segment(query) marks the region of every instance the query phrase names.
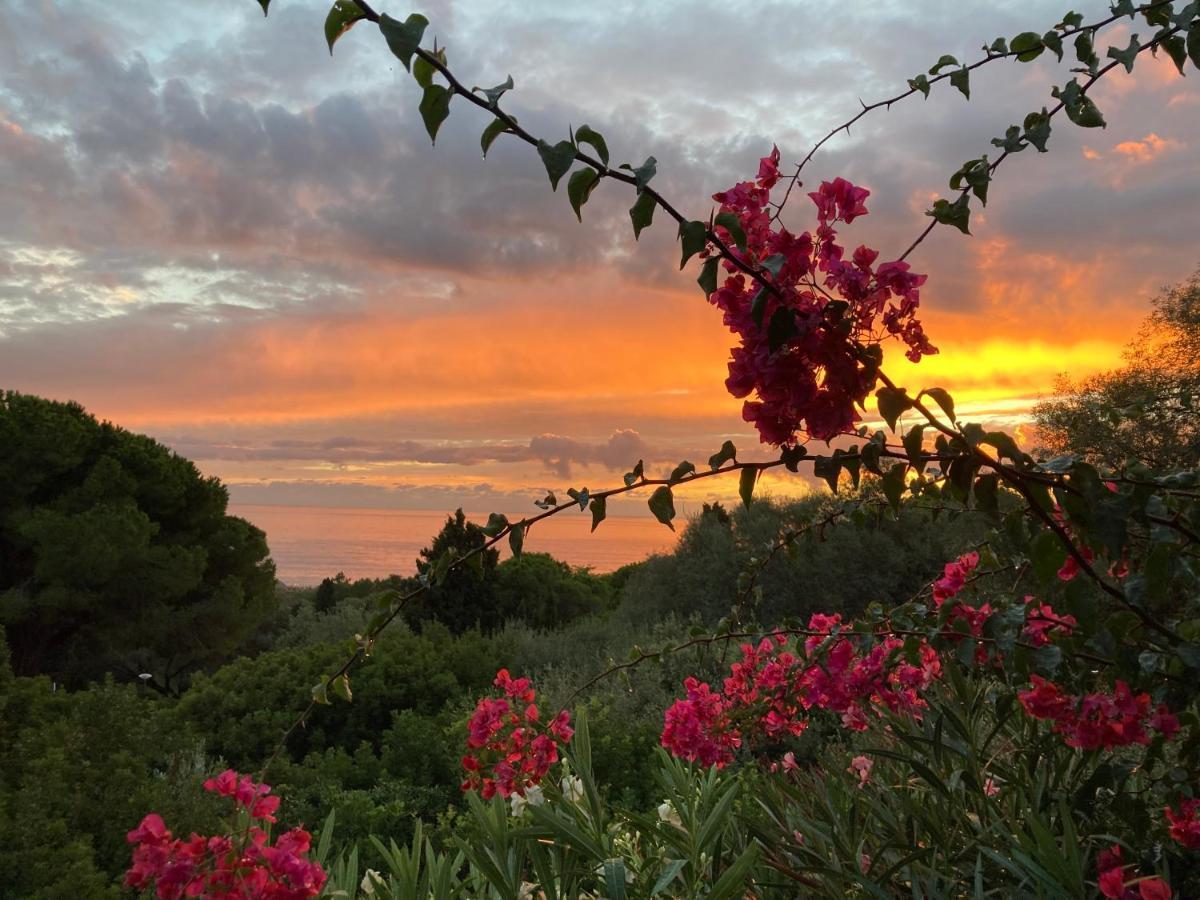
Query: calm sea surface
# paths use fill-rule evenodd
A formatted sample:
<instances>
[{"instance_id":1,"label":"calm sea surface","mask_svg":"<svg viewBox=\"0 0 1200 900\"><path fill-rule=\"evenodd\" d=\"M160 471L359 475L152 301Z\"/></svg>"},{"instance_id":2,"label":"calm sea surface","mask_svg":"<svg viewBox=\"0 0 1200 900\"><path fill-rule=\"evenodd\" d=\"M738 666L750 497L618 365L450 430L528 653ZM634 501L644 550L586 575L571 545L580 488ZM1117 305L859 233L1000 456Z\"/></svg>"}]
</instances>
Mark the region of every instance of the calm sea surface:
<instances>
[{"instance_id":1,"label":"calm sea surface","mask_svg":"<svg viewBox=\"0 0 1200 900\"><path fill-rule=\"evenodd\" d=\"M415 558L446 522L446 512L230 504L229 513L245 518L265 531L280 580L292 585L312 585L341 571L351 578L413 574ZM572 565L589 566L598 572L606 572L674 547L676 535L650 517L609 517L590 535L591 515L566 511L533 527L525 537L525 551L548 553ZM482 523L487 515L468 515L470 520ZM505 541L501 558L509 555Z\"/></svg>"}]
</instances>

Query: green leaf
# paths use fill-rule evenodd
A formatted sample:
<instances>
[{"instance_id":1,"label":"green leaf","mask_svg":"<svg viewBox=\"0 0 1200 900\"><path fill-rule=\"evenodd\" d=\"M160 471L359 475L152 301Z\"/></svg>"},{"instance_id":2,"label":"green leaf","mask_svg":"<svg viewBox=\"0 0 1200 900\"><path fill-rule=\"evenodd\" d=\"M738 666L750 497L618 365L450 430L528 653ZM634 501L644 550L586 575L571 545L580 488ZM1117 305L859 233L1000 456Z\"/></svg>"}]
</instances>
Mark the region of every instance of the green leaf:
<instances>
[{"instance_id":1,"label":"green leaf","mask_svg":"<svg viewBox=\"0 0 1200 900\"><path fill-rule=\"evenodd\" d=\"M925 98L929 98L930 86L928 79L923 73L914 78L908 79L907 83L912 90L921 92Z\"/></svg>"},{"instance_id":2,"label":"green leaf","mask_svg":"<svg viewBox=\"0 0 1200 900\"><path fill-rule=\"evenodd\" d=\"M814 458L813 475L825 480L833 493L837 494L839 478L842 468L841 461L835 457L818 456Z\"/></svg>"},{"instance_id":3,"label":"green leaf","mask_svg":"<svg viewBox=\"0 0 1200 900\"><path fill-rule=\"evenodd\" d=\"M1021 462L1025 457L1013 438L1005 432L987 432L980 441L995 448L1000 459L1007 458L1015 462Z\"/></svg>"},{"instance_id":4,"label":"green leaf","mask_svg":"<svg viewBox=\"0 0 1200 900\"><path fill-rule=\"evenodd\" d=\"M589 489L585 488L578 490L571 488L566 492L579 506L581 511L586 511L590 497Z\"/></svg>"},{"instance_id":5,"label":"green leaf","mask_svg":"<svg viewBox=\"0 0 1200 900\"><path fill-rule=\"evenodd\" d=\"M893 433L895 433L897 421L900 415L913 407L913 403L903 388L893 388L884 386L877 391L875 395L880 414L888 424Z\"/></svg>"},{"instance_id":6,"label":"green leaf","mask_svg":"<svg viewBox=\"0 0 1200 900\"><path fill-rule=\"evenodd\" d=\"M584 143L592 146L603 165L607 166L609 161L609 152L604 137L585 124L575 131L575 143Z\"/></svg>"},{"instance_id":7,"label":"green leaf","mask_svg":"<svg viewBox=\"0 0 1200 900\"><path fill-rule=\"evenodd\" d=\"M418 56L414 61L412 67L412 74L415 80L422 88L430 86L433 82L434 77L437 71L433 64L426 58L422 56Z\"/></svg>"},{"instance_id":8,"label":"green leaf","mask_svg":"<svg viewBox=\"0 0 1200 900\"><path fill-rule=\"evenodd\" d=\"M600 180L599 174L592 167L588 166L575 172L568 181L568 198L577 218L581 222L581 209Z\"/></svg>"},{"instance_id":9,"label":"green leaf","mask_svg":"<svg viewBox=\"0 0 1200 900\"><path fill-rule=\"evenodd\" d=\"M801 334L797 328L795 311L787 307L779 306L772 315L767 330L769 352L773 353Z\"/></svg>"},{"instance_id":10,"label":"green leaf","mask_svg":"<svg viewBox=\"0 0 1200 900\"><path fill-rule=\"evenodd\" d=\"M1021 152L1025 147L1025 143L1021 130L1018 126L1014 125L1008 127L1004 136L1000 138L993 138L991 141L992 145L1002 149L1007 153L1014 153Z\"/></svg>"},{"instance_id":11,"label":"green leaf","mask_svg":"<svg viewBox=\"0 0 1200 900\"><path fill-rule=\"evenodd\" d=\"M763 321L766 309L770 296L765 286L759 290L752 299L750 309L751 315L755 323L756 327L760 332L763 328Z\"/></svg>"},{"instance_id":12,"label":"green leaf","mask_svg":"<svg viewBox=\"0 0 1200 900\"><path fill-rule=\"evenodd\" d=\"M352 692L349 677L347 673L343 673L333 682L333 686L336 693L348 702L352 702Z\"/></svg>"},{"instance_id":13,"label":"green leaf","mask_svg":"<svg viewBox=\"0 0 1200 900\"><path fill-rule=\"evenodd\" d=\"M644 478L644 474L643 460L639 459L631 472L627 473L623 476L623 480L626 487L630 487L635 483Z\"/></svg>"},{"instance_id":14,"label":"green leaf","mask_svg":"<svg viewBox=\"0 0 1200 900\"><path fill-rule=\"evenodd\" d=\"M1050 118L1047 110L1044 106L1040 112L1031 112L1026 116L1023 123L1024 131L1024 138L1040 152L1047 152L1046 145L1051 132Z\"/></svg>"},{"instance_id":15,"label":"green leaf","mask_svg":"<svg viewBox=\"0 0 1200 900\"><path fill-rule=\"evenodd\" d=\"M592 497L590 504L592 519L591 532L594 532L599 524L606 518L607 510L606 497L602 496Z\"/></svg>"},{"instance_id":16,"label":"green leaf","mask_svg":"<svg viewBox=\"0 0 1200 900\"><path fill-rule=\"evenodd\" d=\"M543 140L539 140L537 149L547 171L553 190L557 190L558 183L571 167L575 158L576 148L570 141L562 141L552 146Z\"/></svg>"},{"instance_id":17,"label":"green leaf","mask_svg":"<svg viewBox=\"0 0 1200 900\"><path fill-rule=\"evenodd\" d=\"M672 490L666 486L660 486L653 493L648 501L648 505L657 520L674 531L672 521L675 515Z\"/></svg>"},{"instance_id":18,"label":"green leaf","mask_svg":"<svg viewBox=\"0 0 1200 900\"><path fill-rule=\"evenodd\" d=\"M335 0L327 16L324 27L325 35L331 56L335 42L357 22L365 18L365 14L350 0ZM264 3L264 13L267 8Z\"/></svg>"},{"instance_id":19,"label":"green leaf","mask_svg":"<svg viewBox=\"0 0 1200 900\"><path fill-rule=\"evenodd\" d=\"M534 501L535 506L543 510L552 508L557 506L557 498L553 492L548 492L544 499Z\"/></svg>"},{"instance_id":20,"label":"green leaf","mask_svg":"<svg viewBox=\"0 0 1200 900\"><path fill-rule=\"evenodd\" d=\"M1160 40L1160 46L1166 51L1167 55L1171 58L1181 75L1184 73L1184 67L1188 58L1185 38L1180 35L1174 35Z\"/></svg>"},{"instance_id":21,"label":"green leaf","mask_svg":"<svg viewBox=\"0 0 1200 900\"><path fill-rule=\"evenodd\" d=\"M935 219L940 224L952 225L960 230L964 234L970 234L968 225L970 213L968 195L964 194L952 203L944 199L936 200L932 208L925 214Z\"/></svg>"},{"instance_id":22,"label":"green leaf","mask_svg":"<svg viewBox=\"0 0 1200 900\"><path fill-rule=\"evenodd\" d=\"M1034 32L1023 32L1012 39L1009 45L1010 52L1017 54L1016 58L1020 62L1029 62L1041 55L1045 48L1040 36Z\"/></svg>"},{"instance_id":23,"label":"green leaf","mask_svg":"<svg viewBox=\"0 0 1200 900\"><path fill-rule=\"evenodd\" d=\"M499 119L494 119L484 130L481 136L481 146L483 154L485 158L494 140L501 134L508 133L509 129L505 122Z\"/></svg>"},{"instance_id":24,"label":"green leaf","mask_svg":"<svg viewBox=\"0 0 1200 900\"><path fill-rule=\"evenodd\" d=\"M907 466L901 463L892 466L888 469L881 480L883 492L894 512L899 512L900 505L906 486L906 481L905 477Z\"/></svg>"},{"instance_id":25,"label":"green leaf","mask_svg":"<svg viewBox=\"0 0 1200 900\"><path fill-rule=\"evenodd\" d=\"M1188 29L1186 41L1186 47L1188 55L1195 67L1200 68L1200 19L1192 21Z\"/></svg>"},{"instance_id":26,"label":"green leaf","mask_svg":"<svg viewBox=\"0 0 1200 900\"><path fill-rule=\"evenodd\" d=\"M668 479L671 484L677 483L685 477L696 472L695 466L690 462L685 460L677 465L672 471Z\"/></svg>"},{"instance_id":27,"label":"green leaf","mask_svg":"<svg viewBox=\"0 0 1200 900\"><path fill-rule=\"evenodd\" d=\"M515 85L512 76L508 75L504 83L495 86L491 88L483 88L476 86L472 88L472 92L482 92L486 97L489 105L494 108L496 107L503 94L513 89Z\"/></svg>"},{"instance_id":28,"label":"green leaf","mask_svg":"<svg viewBox=\"0 0 1200 900\"><path fill-rule=\"evenodd\" d=\"M994 474L980 475L976 480L974 486L974 494L977 507L993 519L998 519L999 515L998 498L998 475Z\"/></svg>"},{"instance_id":29,"label":"green leaf","mask_svg":"<svg viewBox=\"0 0 1200 900\"><path fill-rule=\"evenodd\" d=\"M938 75L941 69L950 66L954 66L958 65L957 59L951 55L942 55L934 66L928 70L928 75L933 76Z\"/></svg>"},{"instance_id":30,"label":"green leaf","mask_svg":"<svg viewBox=\"0 0 1200 900\"><path fill-rule=\"evenodd\" d=\"M257 0L262 9L265 17L267 14L270 0Z\"/></svg>"},{"instance_id":31,"label":"green leaf","mask_svg":"<svg viewBox=\"0 0 1200 900\"><path fill-rule=\"evenodd\" d=\"M419 108L423 121L432 141L436 143L436 135L442 122L448 117L450 101L453 95L452 91L445 87L431 83L425 90Z\"/></svg>"},{"instance_id":32,"label":"green leaf","mask_svg":"<svg viewBox=\"0 0 1200 900\"><path fill-rule=\"evenodd\" d=\"M739 495L744 505L749 507L752 501L754 489L761 470L755 466L751 466L742 469L739 479Z\"/></svg>"},{"instance_id":33,"label":"green leaf","mask_svg":"<svg viewBox=\"0 0 1200 900\"><path fill-rule=\"evenodd\" d=\"M745 251L746 247L746 235L737 216L731 212L722 212L717 215L715 219L715 224L722 227L726 230L737 247L741 250Z\"/></svg>"},{"instance_id":34,"label":"green leaf","mask_svg":"<svg viewBox=\"0 0 1200 900\"><path fill-rule=\"evenodd\" d=\"M950 84L961 92L966 99L970 100L970 84L969 86L970 70L964 67L952 73L949 78Z\"/></svg>"},{"instance_id":35,"label":"green leaf","mask_svg":"<svg viewBox=\"0 0 1200 900\"><path fill-rule=\"evenodd\" d=\"M731 461L736 461L736 448L732 441L726 439L723 443L719 451L709 458L710 470L715 471L726 462Z\"/></svg>"},{"instance_id":36,"label":"green leaf","mask_svg":"<svg viewBox=\"0 0 1200 900\"><path fill-rule=\"evenodd\" d=\"M928 396L935 400L952 423L956 421L954 401L950 394L945 389L938 387L923 389L918 396L919 399L924 396Z\"/></svg>"},{"instance_id":37,"label":"green leaf","mask_svg":"<svg viewBox=\"0 0 1200 900\"><path fill-rule=\"evenodd\" d=\"M1055 53L1058 61L1061 61L1063 57L1063 45L1061 36L1056 32L1052 30L1044 33L1041 39L1045 47Z\"/></svg>"},{"instance_id":38,"label":"green leaf","mask_svg":"<svg viewBox=\"0 0 1200 900\"><path fill-rule=\"evenodd\" d=\"M480 530L488 537L495 537L502 533L509 524L507 518L504 514L490 513L487 522Z\"/></svg>"},{"instance_id":39,"label":"green leaf","mask_svg":"<svg viewBox=\"0 0 1200 900\"><path fill-rule=\"evenodd\" d=\"M924 425L918 424L913 426L903 438L903 444L910 463L915 471L920 474L924 471L925 463L922 452Z\"/></svg>"},{"instance_id":40,"label":"green leaf","mask_svg":"<svg viewBox=\"0 0 1200 900\"><path fill-rule=\"evenodd\" d=\"M780 448L781 454L780 458L787 470L794 473L798 472L798 463L807 456L807 449L802 445L797 445L793 447L784 446Z\"/></svg>"},{"instance_id":41,"label":"green leaf","mask_svg":"<svg viewBox=\"0 0 1200 900\"><path fill-rule=\"evenodd\" d=\"M323 680L312 688L312 700L318 704L325 705L329 705L328 690L328 686L327 681Z\"/></svg>"},{"instance_id":42,"label":"green leaf","mask_svg":"<svg viewBox=\"0 0 1200 900\"><path fill-rule=\"evenodd\" d=\"M1036 576L1044 583L1052 582L1066 560L1067 551L1055 533L1049 530L1043 530L1033 539L1030 549L1031 558Z\"/></svg>"},{"instance_id":43,"label":"green leaf","mask_svg":"<svg viewBox=\"0 0 1200 900\"><path fill-rule=\"evenodd\" d=\"M1083 15L1072 11L1067 13L1057 27L1062 30L1075 29L1082 25L1083 21Z\"/></svg>"},{"instance_id":44,"label":"green leaf","mask_svg":"<svg viewBox=\"0 0 1200 900\"><path fill-rule=\"evenodd\" d=\"M781 254L772 254L761 261L760 265L773 276L777 276L786 262L786 257Z\"/></svg>"},{"instance_id":45,"label":"green leaf","mask_svg":"<svg viewBox=\"0 0 1200 900\"><path fill-rule=\"evenodd\" d=\"M636 241L639 238L641 231L652 223L653 217L657 204L653 196L648 193L640 193L635 203L630 209L629 213L631 218Z\"/></svg>"},{"instance_id":46,"label":"green leaf","mask_svg":"<svg viewBox=\"0 0 1200 900\"><path fill-rule=\"evenodd\" d=\"M635 179L636 188L640 194L649 182L656 174L657 159L650 155L642 165L636 168L629 164L621 164L619 168L628 170L632 172Z\"/></svg>"},{"instance_id":47,"label":"green leaf","mask_svg":"<svg viewBox=\"0 0 1200 900\"><path fill-rule=\"evenodd\" d=\"M986 155L979 158L966 161L951 177L949 184L953 190L961 190L964 186L968 187L982 203L986 206L988 188L991 178L991 172Z\"/></svg>"},{"instance_id":48,"label":"green leaf","mask_svg":"<svg viewBox=\"0 0 1200 900\"><path fill-rule=\"evenodd\" d=\"M406 70L410 70L411 58L418 49L429 20L415 12L402 23L385 14L380 16L379 26L391 51L402 63Z\"/></svg>"},{"instance_id":49,"label":"green leaf","mask_svg":"<svg viewBox=\"0 0 1200 900\"><path fill-rule=\"evenodd\" d=\"M1090 33L1085 31L1077 35L1074 44L1077 60L1084 65L1088 67L1090 72L1094 72L1099 63L1099 58L1095 53L1092 38Z\"/></svg>"},{"instance_id":50,"label":"green leaf","mask_svg":"<svg viewBox=\"0 0 1200 900\"><path fill-rule=\"evenodd\" d=\"M1137 33L1131 36L1129 44L1124 50L1120 50L1115 47L1109 47L1107 53L1107 57L1114 59L1124 65L1127 73L1131 73L1133 69L1135 60L1141 48Z\"/></svg>"},{"instance_id":51,"label":"green leaf","mask_svg":"<svg viewBox=\"0 0 1200 900\"><path fill-rule=\"evenodd\" d=\"M679 229L679 236L682 246L682 256L680 269L684 268L690 258L703 250L707 242L707 229L704 222L693 220L682 224Z\"/></svg>"},{"instance_id":52,"label":"green leaf","mask_svg":"<svg viewBox=\"0 0 1200 900\"><path fill-rule=\"evenodd\" d=\"M514 558L519 558L522 552L526 528L527 527L523 521L522 522L514 523L509 533L509 544Z\"/></svg>"},{"instance_id":53,"label":"green leaf","mask_svg":"<svg viewBox=\"0 0 1200 900\"><path fill-rule=\"evenodd\" d=\"M1062 650L1054 644L1047 644L1039 647L1032 652L1033 665L1044 677L1053 678L1057 673L1062 661Z\"/></svg>"},{"instance_id":54,"label":"green leaf","mask_svg":"<svg viewBox=\"0 0 1200 900\"><path fill-rule=\"evenodd\" d=\"M720 257L714 256L705 260L700 274L697 279L697 282L704 292L706 298L711 296L717 289L718 273Z\"/></svg>"},{"instance_id":55,"label":"green leaf","mask_svg":"<svg viewBox=\"0 0 1200 900\"><path fill-rule=\"evenodd\" d=\"M1069 119L1081 127L1104 127L1106 124L1100 112L1091 99L1084 94L1082 89L1076 80L1072 79L1061 89L1056 86L1052 91L1052 96L1061 99Z\"/></svg>"},{"instance_id":56,"label":"green leaf","mask_svg":"<svg viewBox=\"0 0 1200 900\"><path fill-rule=\"evenodd\" d=\"M990 46L985 46L984 49L988 54L1007 54L1008 52L1007 42L1003 37L997 37Z\"/></svg>"}]
</instances>

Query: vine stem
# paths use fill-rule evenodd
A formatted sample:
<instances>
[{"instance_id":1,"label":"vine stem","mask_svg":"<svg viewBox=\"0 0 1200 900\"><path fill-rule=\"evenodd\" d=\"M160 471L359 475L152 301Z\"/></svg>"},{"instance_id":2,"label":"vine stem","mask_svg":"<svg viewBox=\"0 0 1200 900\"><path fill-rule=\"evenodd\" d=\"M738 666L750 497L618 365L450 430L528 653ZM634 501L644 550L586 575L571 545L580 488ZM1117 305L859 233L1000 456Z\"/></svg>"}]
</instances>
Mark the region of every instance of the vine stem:
<instances>
[{"instance_id":1,"label":"vine stem","mask_svg":"<svg viewBox=\"0 0 1200 900\"><path fill-rule=\"evenodd\" d=\"M772 217L772 221L778 220L794 188L799 186L799 177L802 171L824 144L844 130L849 135L850 128L871 112L882 108L890 110L891 106L919 92L919 88L911 87L907 90L890 98L869 104L862 104L862 109L850 119L834 128L814 144L805 157L797 164L795 172L789 178L789 182L783 198ZM1009 51L1005 53L991 53L973 63L929 78L927 82L929 86L948 79L958 72L971 71L996 60L1015 57L1026 51ZM1126 13L1118 13L1098 22L1065 29L1058 33L1060 38L1065 38L1089 31L1095 32L1125 17ZM1137 7L1134 14L1144 13L1169 4L1172 0L1158 0L1152 3ZM1041 43L1042 49L1048 49L1045 44Z\"/></svg>"}]
</instances>

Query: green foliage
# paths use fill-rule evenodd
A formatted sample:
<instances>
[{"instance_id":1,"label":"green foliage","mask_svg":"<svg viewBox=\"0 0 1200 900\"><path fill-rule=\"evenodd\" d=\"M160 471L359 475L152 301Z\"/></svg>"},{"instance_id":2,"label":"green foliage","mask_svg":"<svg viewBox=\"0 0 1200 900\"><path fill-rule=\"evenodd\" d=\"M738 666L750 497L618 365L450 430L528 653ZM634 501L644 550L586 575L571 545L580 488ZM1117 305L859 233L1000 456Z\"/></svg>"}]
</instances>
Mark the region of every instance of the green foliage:
<instances>
[{"instance_id":1,"label":"green foliage","mask_svg":"<svg viewBox=\"0 0 1200 900\"><path fill-rule=\"evenodd\" d=\"M5 625L14 670L19 674L44 673L76 685L114 670L127 678L148 671L159 689L176 690L192 671L226 661L275 606L274 573L263 533L244 520L226 515L227 491L216 479L202 477L193 464L149 438L95 420L80 407L9 392L0 398L0 557L0 624Z\"/></svg>"},{"instance_id":2,"label":"green foliage","mask_svg":"<svg viewBox=\"0 0 1200 900\"><path fill-rule=\"evenodd\" d=\"M497 565L495 584L495 603L504 621L520 621L536 629L548 630L560 627L583 616L611 607L613 598L606 581L580 569L574 569L544 553L526 553Z\"/></svg>"},{"instance_id":3,"label":"green foliage","mask_svg":"<svg viewBox=\"0 0 1200 900\"><path fill-rule=\"evenodd\" d=\"M1074 454L1111 468L1121 467L1129 460L1138 460L1158 471L1200 467L1200 272L1184 282L1162 292L1154 300L1154 310L1126 351L1126 367L1075 382L1063 377L1056 385L1056 395L1033 408L1043 452L1055 455Z\"/></svg>"},{"instance_id":4,"label":"green foliage","mask_svg":"<svg viewBox=\"0 0 1200 900\"><path fill-rule=\"evenodd\" d=\"M434 621L443 624L454 633L460 633L477 626L485 631L492 631L502 624L503 618L495 604L494 581L499 554L494 548L479 552L482 566L461 566L447 573L443 581L433 584L427 591L404 608L403 617L414 628L420 630L426 622ZM446 522L442 530L434 539L430 547L422 549L416 563L419 576L430 578L438 571L439 561L453 561L481 548L486 542L485 530L467 521L461 508Z\"/></svg>"}]
</instances>

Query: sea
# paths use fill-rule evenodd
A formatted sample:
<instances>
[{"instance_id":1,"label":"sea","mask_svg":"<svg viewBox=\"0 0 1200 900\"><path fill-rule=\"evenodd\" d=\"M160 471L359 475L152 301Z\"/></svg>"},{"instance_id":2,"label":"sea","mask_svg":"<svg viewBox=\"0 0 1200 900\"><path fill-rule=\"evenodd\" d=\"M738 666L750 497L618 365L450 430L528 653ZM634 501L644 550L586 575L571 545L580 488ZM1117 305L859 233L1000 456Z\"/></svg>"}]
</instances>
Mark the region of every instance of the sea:
<instances>
[{"instance_id":1,"label":"sea","mask_svg":"<svg viewBox=\"0 0 1200 900\"><path fill-rule=\"evenodd\" d=\"M314 585L342 571L350 579L414 574L417 555L444 526L448 513L438 511L230 504L229 513L249 520L265 532L279 581L296 586ZM678 535L650 517L610 516L591 534L591 515L567 510L530 528L523 543L526 552L545 552L571 565L587 567L598 573L608 572L656 553L670 552ZM468 514L469 521L486 522L487 514ZM509 556L507 541L500 544L502 558Z\"/></svg>"}]
</instances>

